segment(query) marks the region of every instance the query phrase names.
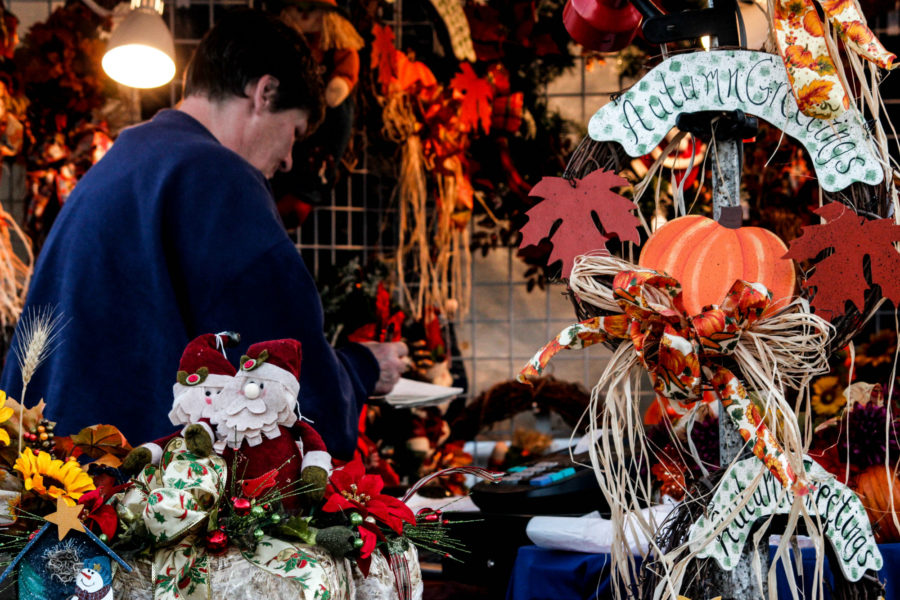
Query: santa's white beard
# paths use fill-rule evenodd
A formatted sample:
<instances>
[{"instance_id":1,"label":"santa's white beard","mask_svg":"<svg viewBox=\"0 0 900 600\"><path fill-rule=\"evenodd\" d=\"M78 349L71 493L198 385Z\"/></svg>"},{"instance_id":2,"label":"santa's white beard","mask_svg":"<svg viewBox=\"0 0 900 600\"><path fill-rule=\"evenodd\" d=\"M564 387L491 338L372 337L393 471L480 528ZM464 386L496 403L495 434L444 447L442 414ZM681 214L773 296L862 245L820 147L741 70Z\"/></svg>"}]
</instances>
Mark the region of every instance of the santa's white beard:
<instances>
[{"instance_id":1,"label":"santa's white beard","mask_svg":"<svg viewBox=\"0 0 900 600\"><path fill-rule=\"evenodd\" d=\"M184 425L196 423L205 418L215 423L216 403L220 388L206 388L202 387L191 388L178 395L174 399L172 408L169 414L170 421L175 425ZM210 391L212 396L206 396L206 391ZM211 400L210 404L206 400Z\"/></svg>"},{"instance_id":2,"label":"santa's white beard","mask_svg":"<svg viewBox=\"0 0 900 600\"><path fill-rule=\"evenodd\" d=\"M217 411L217 437L233 448L238 448L245 441L251 446L259 445L264 438L275 439L281 434L279 426L290 427L298 420L294 412L297 402L296 396L276 382L266 382L267 393L262 397L251 400L242 395L228 395L229 401Z\"/></svg>"}]
</instances>

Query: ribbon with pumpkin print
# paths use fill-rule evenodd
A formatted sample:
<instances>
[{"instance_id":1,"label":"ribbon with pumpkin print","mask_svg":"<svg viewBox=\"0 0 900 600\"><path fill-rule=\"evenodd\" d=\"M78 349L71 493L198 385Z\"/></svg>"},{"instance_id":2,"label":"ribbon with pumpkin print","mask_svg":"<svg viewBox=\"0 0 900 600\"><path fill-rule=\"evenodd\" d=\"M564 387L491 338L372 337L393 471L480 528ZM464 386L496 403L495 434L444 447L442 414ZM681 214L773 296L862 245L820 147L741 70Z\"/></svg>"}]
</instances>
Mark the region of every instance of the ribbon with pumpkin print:
<instances>
[{"instance_id":1,"label":"ribbon with pumpkin print","mask_svg":"<svg viewBox=\"0 0 900 600\"><path fill-rule=\"evenodd\" d=\"M800 110L807 116L829 120L839 117L850 105L849 95L837 73L834 59L830 53L825 38L824 26L811 0L774 0L772 23L776 41L787 71L788 78ZM867 25L857 0L820 0L824 13L848 48L882 68L893 69L895 55L887 51Z\"/></svg>"},{"instance_id":2,"label":"ribbon with pumpkin print","mask_svg":"<svg viewBox=\"0 0 900 600\"><path fill-rule=\"evenodd\" d=\"M771 302L771 293L761 284L737 280L720 305L708 307L698 315L688 316L683 308L681 286L675 278L649 270L627 270L617 274L613 281L613 295L624 314L592 318L568 327L539 351L520 372L516 379L527 383L527 377L541 375L554 355L564 349L576 349L614 339L630 339L641 362L649 372L656 394L671 403L689 402L702 396L704 386L711 386L721 400L726 412L744 440L751 443L753 452L782 484L800 494L805 492L806 486L792 469L782 447L772 434L736 376L728 369L716 363L716 358L733 354L743 333L762 317Z\"/></svg>"}]
</instances>

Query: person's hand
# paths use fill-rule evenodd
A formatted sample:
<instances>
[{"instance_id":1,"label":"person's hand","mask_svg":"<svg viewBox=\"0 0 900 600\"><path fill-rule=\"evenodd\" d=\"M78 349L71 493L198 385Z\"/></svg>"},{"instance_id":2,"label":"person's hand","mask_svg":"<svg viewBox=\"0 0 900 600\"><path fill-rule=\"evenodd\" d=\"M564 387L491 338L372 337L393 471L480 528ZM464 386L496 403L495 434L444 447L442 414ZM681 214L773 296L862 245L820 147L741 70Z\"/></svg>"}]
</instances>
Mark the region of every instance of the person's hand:
<instances>
[{"instance_id":1,"label":"person's hand","mask_svg":"<svg viewBox=\"0 0 900 600\"><path fill-rule=\"evenodd\" d=\"M374 395L387 395L399 380L401 375L407 368L408 347L402 342L379 343L373 342L368 342L364 344L373 354L378 362L380 370L380 375L373 391Z\"/></svg>"}]
</instances>

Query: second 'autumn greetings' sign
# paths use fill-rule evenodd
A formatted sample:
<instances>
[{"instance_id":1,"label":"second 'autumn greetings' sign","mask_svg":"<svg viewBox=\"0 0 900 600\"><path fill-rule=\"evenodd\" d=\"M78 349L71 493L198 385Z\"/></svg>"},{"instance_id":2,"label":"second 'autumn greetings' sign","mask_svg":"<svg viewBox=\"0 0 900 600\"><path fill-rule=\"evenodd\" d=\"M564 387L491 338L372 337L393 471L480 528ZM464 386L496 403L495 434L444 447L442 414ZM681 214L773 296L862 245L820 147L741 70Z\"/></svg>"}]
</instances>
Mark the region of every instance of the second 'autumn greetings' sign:
<instances>
[{"instance_id":1,"label":"second 'autumn greetings' sign","mask_svg":"<svg viewBox=\"0 0 900 600\"><path fill-rule=\"evenodd\" d=\"M725 50L709 52L698 52L670 57L655 67L628 91L601 108L589 121L589 136L596 141L617 141L630 156L641 156L650 152L675 125L678 114L705 111L732 111L738 109L766 120L800 142L808 151L822 187L828 191L838 191L857 181L874 186L883 180L883 172L870 146L868 134L857 111L849 110L831 122L802 115L791 91L780 56L753 51Z\"/></svg>"},{"instance_id":2,"label":"second 'autumn greetings' sign","mask_svg":"<svg viewBox=\"0 0 900 600\"><path fill-rule=\"evenodd\" d=\"M723 476L706 514L700 517L690 529L690 548L701 558L713 557L724 570L732 570L736 564L756 522L772 515L790 513L793 496L754 456L739 461L730 466ZM810 482L809 492L801 498L809 515L821 521L822 531L833 547L835 557L848 581L858 581L867 570L880 571L883 565L883 558L873 536L871 526L863 506L856 494L806 455L803 462ZM739 512L737 508L743 501L745 492L762 470L761 481ZM707 541L727 520L727 524L711 543Z\"/></svg>"}]
</instances>

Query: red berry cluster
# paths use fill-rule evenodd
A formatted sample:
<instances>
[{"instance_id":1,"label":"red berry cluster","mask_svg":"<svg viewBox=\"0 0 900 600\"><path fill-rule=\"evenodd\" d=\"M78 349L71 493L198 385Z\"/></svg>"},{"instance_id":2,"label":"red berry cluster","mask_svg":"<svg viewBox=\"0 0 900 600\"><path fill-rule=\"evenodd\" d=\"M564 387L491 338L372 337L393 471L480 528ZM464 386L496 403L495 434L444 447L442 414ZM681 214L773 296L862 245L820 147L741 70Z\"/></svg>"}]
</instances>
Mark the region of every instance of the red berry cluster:
<instances>
[{"instance_id":1,"label":"red berry cluster","mask_svg":"<svg viewBox=\"0 0 900 600\"><path fill-rule=\"evenodd\" d=\"M37 450L43 450L47 451L54 446L54 435L55 423L45 419L41 419L39 425L23 433L23 437L26 442L26 445Z\"/></svg>"}]
</instances>

